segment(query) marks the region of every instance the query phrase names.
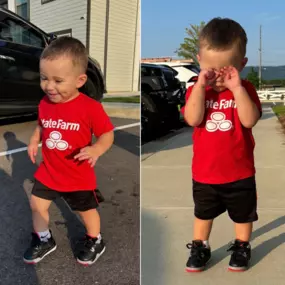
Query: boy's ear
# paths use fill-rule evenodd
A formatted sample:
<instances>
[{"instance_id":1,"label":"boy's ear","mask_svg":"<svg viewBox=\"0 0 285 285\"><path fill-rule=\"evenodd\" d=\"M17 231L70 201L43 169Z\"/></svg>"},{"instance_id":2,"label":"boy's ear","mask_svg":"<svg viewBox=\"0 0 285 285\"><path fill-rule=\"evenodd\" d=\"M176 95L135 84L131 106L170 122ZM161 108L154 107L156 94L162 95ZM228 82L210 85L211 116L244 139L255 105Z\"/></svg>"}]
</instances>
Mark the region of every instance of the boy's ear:
<instances>
[{"instance_id":1,"label":"boy's ear","mask_svg":"<svg viewBox=\"0 0 285 285\"><path fill-rule=\"evenodd\" d=\"M76 86L78 89L82 87L86 82L88 78L86 74L83 74L79 75L79 76L77 80L77 84Z\"/></svg>"},{"instance_id":2,"label":"boy's ear","mask_svg":"<svg viewBox=\"0 0 285 285\"><path fill-rule=\"evenodd\" d=\"M197 59L200 64L200 56L201 55L197 54Z\"/></svg>"},{"instance_id":3,"label":"boy's ear","mask_svg":"<svg viewBox=\"0 0 285 285\"><path fill-rule=\"evenodd\" d=\"M248 59L246 56L244 59L243 57L242 64L242 69L245 67L248 61Z\"/></svg>"}]
</instances>

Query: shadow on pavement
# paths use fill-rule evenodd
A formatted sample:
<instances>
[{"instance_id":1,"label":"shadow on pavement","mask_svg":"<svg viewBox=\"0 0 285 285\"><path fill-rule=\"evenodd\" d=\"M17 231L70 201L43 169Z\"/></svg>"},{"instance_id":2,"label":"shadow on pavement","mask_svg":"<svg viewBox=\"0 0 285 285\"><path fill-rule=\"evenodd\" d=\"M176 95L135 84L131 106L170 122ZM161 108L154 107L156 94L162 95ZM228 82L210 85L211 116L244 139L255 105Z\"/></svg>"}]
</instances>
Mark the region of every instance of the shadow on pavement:
<instances>
[{"instance_id":1,"label":"shadow on pavement","mask_svg":"<svg viewBox=\"0 0 285 285\"><path fill-rule=\"evenodd\" d=\"M276 117L277 120L276 114L275 116L275 113L273 113L271 108L269 109L263 109L262 114L261 120L264 120L269 119L273 117Z\"/></svg>"},{"instance_id":2,"label":"shadow on pavement","mask_svg":"<svg viewBox=\"0 0 285 285\"><path fill-rule=\"evenodd\" d=\"M252 261L251 265L253 266L257 264L267 255L273 250L284 243L285 243L285 233L279 235L264 242L256 247L252 249ZM252 233L251 241L261 236L266 233L271 231L285 224L285 215L284 215L259 228ZM210 268L214 266L220 262L230 254L227 251L229 245L225 245L213 251L212 254L213 258L208 268Z\"/></svg>"},{"instance_id":3,"label":"shadow on pavement","mask_svg":"<svg viewBox=\"0 0 285 285\"><path fill-rule=\"evenodd\" d=\"M144 285L156 284L157 285L163 285L167 283L167 280L164 280L163 268L165 268L165 256L167 255L166 250L164 247L163 238L165 238L161 225L157 217L149 212L142 209L141 212L141 284Z\"/></svg>"},{"instance_id":4,"label":"shadow on pavement","mask_svg":"<svg viewBox=\"0 0 285 285\"><path fill-rule=\"evenodd\" d=\"M272 251L284 243L285 243L285 233L283 233L270 239L264 242L256 247L254 247L252 251L252 255L251 266L255 266L257 264L266 256Z\"/></svg>"},{"instance_id":5,"label":"shadow on pavement","mask_svg":"<svg viewBox=\"0 0 285 285\"><path fill-rule=\"evenodd\" d=\"M78 240L84 236L85 232L85 228L84 226L76 215L69 207L63 199L58 199L53 202L60 211L61 215L63 218L64 222L63 222L59 219L55 220L51 220L51 225L54 224L59 230L63 225L67 230L67 235L72 252L75 258L76 250L76 244Z\"/></svg>"},{"instance_id":6,"label":"shadow on pavement","mask_svg":"<svg viewBox=\"0 0 285 285\"><path fill-rule=\"evenodd\" d=\"M28 198L23 187L19 185L2 169L0 169L0 178L1 182L0 193L1 197L0 204L0 217L1 221L0 226L0 258L1 264L0 268L1 284L11 285L26 284L37 285L41 283L38 280L37 274L34 266L28 266L23 261L23 253L30 240L30 229L32 228L31 215Z\"/></svg>"},{"instance_id":7,"label":"shadow on pavement","mask_svg":"<svg viewBox=\"0 0 285 285\"><path fill-rule=\"evenodd\" d=\"M6 156L6 160L11 161L11 176L7 175L1 168L1 172L0 180L5 179L7 190L1 186L0 192L4 192L1 196L1 201L4 205L1 208L1 216L3 220L8 219L9 221L1 231L2 235L5 233L5 238L1 238L1 243L4 242L5 246L0 246L4 250L7 252L12 251L7 249L7 247L11 248L11 243L15 243L15 246L19 245L19 247L15 247L15 253L9 253L9 255L17 257L17 263L10 267L10 273L20 268L27 274L29 272L30 277L32 276L31 271L33 267L25 265L22 260L22 256L30 241L30 233L33 229L31 212L29 204L29 198L31 194L32 186L31 184L26 191L23 184L28 180L32 184L34 181L34 174L38 166L31 162L26 151L16 153L12 154ZM64 222L57 220L51 220L51 227L56 226L54 227L61 229L63 225L67 230L67 235L74 254L75 247L75 240L84 233L84 226L61 198L53 202L61 212ZM27 147L27 145L21 141L17 139L16 135L12 132L7 132L2 136L5 138L7 146L7 151L15 149ZM3 251L0 258L3 259L5 256ZM26 284L37 284L39 283L26 282ZM7 284L18 284L13 281L12 283L4 283ZM5 224L1 222L1 228ZM14 235L19 231L20 235ZM3 177L5 173L7 178Z\"/></svg>"},{"instance_id":8,"label":"shadow on pavement","mask_svg":"<svg viewBox=\"0 0 285 285\"><path fill-rule=\"evenodd\" d=\"M189 127L185 127L173 133L171 133L164 137L158 140L152 141L144 145L142 145L141 151L142 155L152 154L161 151L165 151L182 148L187 147L193 144L192 136L193 130L193 128Z\"/></svg>"},{"instance_id":9,"label":"shadow on pavement","mask_svg":"<svg viewBox=\"0 0 285 285\"><path fill-rule=\"evenodd\" d=\"M115 132L115 139L114 144L119 147L137 156L141 155L140 154L140 137L127 131L119 130Z\"/></svg>"}]
</instances>

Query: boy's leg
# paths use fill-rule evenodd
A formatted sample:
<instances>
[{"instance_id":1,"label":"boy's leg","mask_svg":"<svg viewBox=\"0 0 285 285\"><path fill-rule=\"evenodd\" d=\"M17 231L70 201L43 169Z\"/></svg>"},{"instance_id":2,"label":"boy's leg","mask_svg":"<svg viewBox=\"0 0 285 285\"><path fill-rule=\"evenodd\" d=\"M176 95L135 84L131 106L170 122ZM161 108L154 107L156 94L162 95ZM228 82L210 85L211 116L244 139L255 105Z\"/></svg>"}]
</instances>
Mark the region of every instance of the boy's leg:
<instances>
[{"instance_id":1,"label":"boy's leg","mask_svg":"<svg viewBox=\"0 0 285 285\"><path fill-rule=\"evenodd\" d=\"M196 216L194 219L194 225L193 240L197 240L208 241L211 232L213 221L213 219L207 220L198 219Z\"/></svg>"},{"instance_id":2,"label":"boy's leg","mask_svg":"<svg viewBox=\"0 0 285 285\"><path fill-rule=\"evenodd\" d=\"M69 205L71 209L78 212L86 228L86 235L76 255L77 259L80 264L86 265L90 265L94 263L104 253L105 249L105 245L100 233L100 217L98 212L96 209L98 206L98 201L96 197L95 191L75 191L77 192L64 193L63 197Z\"/></svg>"},{"instance_id":3,"label":"boy's leg","mask_svg":"<svg viewBox=\"0 0 285 285\"><path fill-rule=\"evenodd\" d=\"M49 189L45 186L40 183L41 182L36 181L33 188L30 202L30 206L32 211L32 216L34 232L32 234L32 240L30 246L24 254L24 260L26 263L33 264L37 263L43 259L47 255L56 249L56 244L49 229L49 215L48 210L52 201L58 194L54 191Z\"/></svg>"},{"instance_id":4,"label":"boy's leg","mask_svg":"<svg viewBox=\"0 0 285 285\"><path fill-rule=\"evenodd\" d=\"M78 212L85 226L86 230L86 234L91 237L96 238L100 235L100 217L98 211L95 209L90 209L90 210L79 212Z\"/></svg>"},{"instance_id":5,"label":"boy's leg","mask_svg":"<svg viewBox=\"0 0 285 285\"><path fill-rule=\"evenodd\" d=\"M49 213L48 211L51 204L52 200L49 200L43 199L32 194L31 198L30 205L32 212L33 228L35 233L47 231L49 227Z\"/></svg>"},{"instance_id":6,"label":"boy's leg","mask_svg":"<svg viewBox=\"0 0 285 285\"><path fill-rule=\"evenodd\" d=\"M221 202L217 193L214 185L210 185L197 182L193 180L193 196L195 207L194 231L193 236L193 242L186 246L190 249L190 256L187 262L186 267L186 271L191 272L198 272L204 270L207 263L210 259L211 255L210 247L208 242L213 223L213 219L221 214L226 210L224 206Z\"/></svg>"},{"instance_id":7,"label":"boy's leg","mask_svg":"<svg viewBox=\"0 0 285 285\"><path fill-rule=\"evenodd\" d=\"M249 242L251 237L253 227L253 223L251 222L247 223L235 223L235 229L236 239L239 240L247 242Z\"/></svg>"},{"instance_id":8,"label":"boy's leg","mask_svg":"<svg viewBox=\"0 0 285 285\"><path fill-rule=\"evenodd\" d=\"M223 188L225 194L223 197L224 202L227 207L229 215L235 224L235 229L236 239L231 245L229 249L232 253L229 265L229 270L236 271L243 271L247 269L251 258L251 251L250 240L252 232L253 222L258 220L257 209L257 201L256 188L255 177L250 177L231 183L227 184L227 190Z\"/></svg>"}]
</instances>

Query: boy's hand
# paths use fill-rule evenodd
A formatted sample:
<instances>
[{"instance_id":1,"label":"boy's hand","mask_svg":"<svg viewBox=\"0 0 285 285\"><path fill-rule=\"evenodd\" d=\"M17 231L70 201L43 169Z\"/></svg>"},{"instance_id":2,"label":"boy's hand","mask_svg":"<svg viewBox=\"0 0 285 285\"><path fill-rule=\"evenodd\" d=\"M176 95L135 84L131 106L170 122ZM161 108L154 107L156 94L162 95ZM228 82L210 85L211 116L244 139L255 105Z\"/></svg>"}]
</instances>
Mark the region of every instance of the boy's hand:
<instances>
[{"instance_id":1,"label":"boy's hand","mask_svg":"<svg viewBox=\"0 0 285 285\"><path fill-rule=\"evenodd\" d=\"M99 157L96 150L93 146L87 146L89 147L82 148L78 154L74 156L74 159L78 159L79 161L88 160L88 162L90 165L90 167L94 167Z\"/></svg>"},{"instance_id":2,"label":"boy's hand","mask_svg":"<svg viewBox=\"0 0 285 285\"><path fill-rule=\"evenodd\" d=\"M221 75L224 79L224 86L230 90L231 91L232 91L242 86L239 72L235 67L231 66L229 67L225 67L220 70L220 73Z\"/></svg>"},{"instance_id":3,"label":"boy's hand","mask_svg":"<svg viewBox=\"0 0 285 285\"><path fill-rule=\"evenodd\" d=\"M31 160L34 164L36 163L35 158L38 152L38 143L36 142L30 142L30 144L28 146L28 154Z\"/></svg>"},{"instance_id":4,"label":"boy's hand","mask_svg":"<svg viewBox=\"0 0 285 285\"><path fill-rule=\"evenodd\" d=\"M216 71L211 69L204 69L206 70L201 70L201 72L199 74L198 81L197 83L203 87L205 87L214 83L215 81L219 76L220 75L219 72Z\"/></svg>"}]
</instances>

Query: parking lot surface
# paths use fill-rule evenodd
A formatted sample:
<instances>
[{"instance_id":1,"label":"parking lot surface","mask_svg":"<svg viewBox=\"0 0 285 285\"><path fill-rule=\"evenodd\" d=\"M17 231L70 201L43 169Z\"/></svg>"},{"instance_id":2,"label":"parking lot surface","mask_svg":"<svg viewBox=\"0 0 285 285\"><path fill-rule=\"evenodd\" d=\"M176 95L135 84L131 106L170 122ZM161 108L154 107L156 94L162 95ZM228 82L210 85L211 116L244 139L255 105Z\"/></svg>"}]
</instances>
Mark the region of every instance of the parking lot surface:
<instances>
[{"instance_id":1,"label":"parking lot surface","mask_svg":"<svg viewBox=\"0 0 285 285\"><path fill-rule=\"evenodd\" d=\"M140 228L139 215L139 192L140 142L139 135L140 129L135 120L112 118L113 125L124 128L115 132L115 143L111 150L100 159L95 167L98 179L98 187L106 200L101 205L99 209L102 223L102 233L106 243L106 252L92 267L83 267L77 263L73 255L74 244L84 233L84 229L77 215L70 211L66 204L61 199L52 204L50 211L50 225L58 246L56 251L48 256L41 262L34 266L23 264L22 257L30 241L30 233L32 229L31 213L28 200L33 186L33 174L38 166L32 164L27 155L26 148L30 137L36 124L35 120L1 122L0 128L0 191L1 195L0 204L0 284L11 285L25 284L30 285L49 285L62 284L71 285L75 284L130 285L139 284L139 249L140 245L139 232ZM40 153L37 157L37 164L41 161Z\"/></svg>"}]
</instances>

